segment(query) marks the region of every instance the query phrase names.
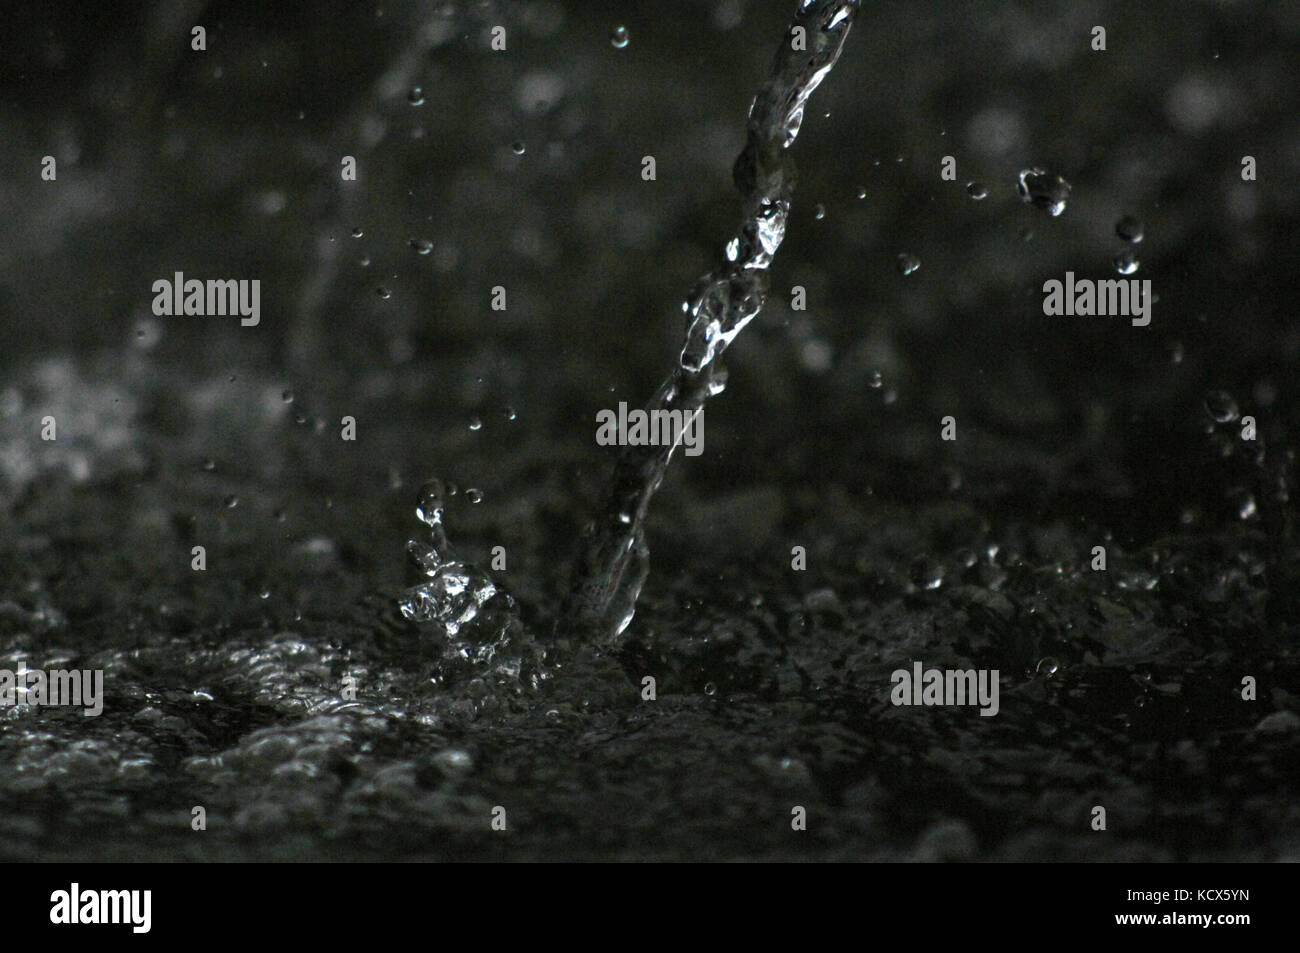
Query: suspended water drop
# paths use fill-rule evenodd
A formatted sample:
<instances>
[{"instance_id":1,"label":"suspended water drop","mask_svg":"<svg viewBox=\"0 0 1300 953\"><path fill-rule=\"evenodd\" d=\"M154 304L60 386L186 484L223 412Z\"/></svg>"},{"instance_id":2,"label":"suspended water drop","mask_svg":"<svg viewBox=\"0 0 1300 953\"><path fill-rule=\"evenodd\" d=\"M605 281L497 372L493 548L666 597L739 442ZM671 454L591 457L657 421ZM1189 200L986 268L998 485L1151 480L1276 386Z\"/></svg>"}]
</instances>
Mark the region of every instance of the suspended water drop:
<instances>
[{"instance_id":1,"label":"suspended water drop","mask_svg":"<svg viewBox=\"0 0 1300 953\"><path fill-rule=\"evenodd\" d=\"M618 25L612 30L610 40L613 47L619 49L623 49L628 45L629 39L629 33L626 27L622 25Z\"/></svg>"},{"instance_id":2,"label":"suspended water drop","mask_svg":"<svg viewBox=\"0 0 1300 953\"><path fill-rule=\"evenodd\" d=\"M238 496L234 495L228 495L224 501L224 506L227 508L236 508L239 502Z\"/></svg>"},{"instance_id":3,"label":"suspended water drop","mask_svg":"<svg viewBox=\"0 0 1300 953\"><path fill-rule=\"evenodd\" d=\"M1054 658L1049 656L1043 658L1037 663L1036 670L1037 674L1049 678L1057 674L1059 667L1059 662Z\"/></svg>"},{"instance_id":4,"label":"suspended water drop","mask_svg":"<svg viewBox=\"0 0 1300 953\"><path fill-rule=\"evenodd\" d=\"M205 459L201 465L203 470L210 472L215 471L216 465L214 461L210 459Z\"/></svg>"},{"instance_id":5,"label":"suspended water drop","mask_svg":"<svg viewBox=\"0 0 1300 953\"><path fill-rule=\"evenodd\" d=\"M506 406L504 413L505 418L510 421L514 421L517 417L517 412L512 406Z\"/></svg>"},{"instance_id":6,"label":"suspended water drop","mask_svg":"<svg viewBox=\"0 0 1300 953\"><path fill-rule=\"evenodd\" d=\"M411 88L407 97L409 103L413 106L419 106L424 104L424 96L421 87L416 86Z\"/></svg>"},{"instance_id":7,"label":"suspended water drop","mask_svg":"<svg viewBox=\"0 0 1300 953\"><path fill-rule=\"evenodd\" d=\"M1171 363L1176 365L1181 364L1184 358L1184 348L1181 342L1177 341L1172 341L1167 346L1169 351Z\"/></svg>"},{"instance_id":8,"label":"suspended water drop","mask_svg":"<svg viewBox=\"0 0 1300 953\"><path fill-rule=\"evenodd\" d=\"M408 240L411 248L421 255L427 255L432 251L433 243L427 239L413 239Z\"/></svg>"},{"instance_id":9,"label":"suspended water drop","mask_svg":"<svg viewBox=\"0 0 1300 953\"><path fill-rule=\"evenodd\" d=\"M920 588L927 590L936 590L942 586L945 574L942 566L923 557L919 557L913 561L910 570L910 577L913 584Z\"/></svg>"},{"instance_id":10,"label":"suspended water drop","mask_svg":"<svg viewBox=\"0 0 1300 953\"><path fill-rule=\"evenodd\" d=\"M980 201L986 198L988 194L987 188L982 184L975 181L967 182L966 189L967 193L973 200Z\"/></svg>"},{"instance_id":11,"label":"suspended water drop","mask_svg":"<svg viewBox=\"0 0 1300 953\"><path fill-rule=\"evenodd\" d=\"M294 399L294 393L290 390L287 389L283 391L281 396L284 403L292 403Z\"/></svg>"},{"instance_id":12,"label":"suspended water drop","mask_svg":"<svg viewBox=\"0 0 1300 953\"><path fill-rule=\"evenodd\" d=\"M1065 210L1071 187L1063 177L1049 173L1043 169L1035 167L1021 171L1018 176L1017 191L1023 201L1043 210L1053 217L1058 216Z\"/></svg>"},{"instance_id":13,"label":"suspended water drop","mask_svg":"<svg viewBox=\"0 0 1300 953\"><path fill-rule=\"evenodd\" d=\"M515 155L524 155L526 151L526 145L521 141L517 140L512 143L510 148Z\"/></svg>"},{"instance_id":14,"label":"suspended water drop","mask_svg":"<svg viewBox=\"0 0 1300 953\"><path fill-rule=\"evenodd\" d=\"M477 417L472 417L469 422L468 426L471 431L479 431L483 425L481 419Z\"/></svg>"},{"instance_id":15,"label":"suspended water drop","mask_svg":"<svg viewBox=\"0 0 1300 953\"><path fill-rule=\"evenodd\" d=\"M711 682L707 682L704 687L704 693L709 696L715 695L717 691L717 687L715 683Z\"/></svg>"},{"instance_id":16,"label":"suspended water drop","mask_svg":"<svg viewBox=\"0 0 1300 953\"><path fill-rule=\"evenodd\" d=\"M1134 244L1142 242L1144 235L1144 225L1140 220L1132 216L1124 216L1117 222L1115 229L1117 236L1127 242Z\"/></svg>"},{"instance_id":17,"label":"suspended water drop","mask_svg":"<svg viewBox=\"0 0 1300 953\"><path fill-rule=\"evenodd\" d=\"M1115 255L1113 259L1113 264L1117 272L1123 275L1129 275L1137 272L1140 264L1131 250L1126 249Z\"/></svg>"},{"instance_id":18,"label":"suspended water drop","mask_svg":"<svg viewBox=\"0 0 1300 953\"><path fill-rule=\"evenodd\" d=\"M470 503L475 504L480 503L483 497L480 490L471 487L466 489L465 493L466 497Z\"/></svg>"},{"instance_id":19,"label":"suspended water drop","mask_svg":"<svg viewBox=\"0 0 1300 953\"><path fill-rule=\"evenodd\" d=\"M362 228L358 226L359 227L354 227L351 231L351 236L355 238L360 238L364 235Z\"/></svg>"},{"instance_id":20,"label":"suspended water drop","mask_svg":"<svg viewBox=\"0 0 1300 953\"><path fill-rule=\"evenodd\" d=\"M378 286L376 289L376 294L382 299L388 300L391 296L391 291L384 286Z\"/></svg>"},{"instance_id":21,"label":"suspended water drop","mask_svg":"<svg viewBox=\"0 0 1300 953\"><path fill-rule=\"evenodd\" d=\"M858 199L865 199L867 192L866 187L859 186L856 194Z\"/></svg>"},{"instance_id":22,"label":"suspended water drop","mask_svg":"<svg viewBox=\"0 0 1300 953\"><path fill-rule=\"evenodd\" d=\"M920 268L921 264L920 259L913 255L908 253L902 253L897 256L896 263L899 273L905 276L912 274Z\"/></svg>"},{"instance_id":23,"label":"suspended water drop","mask_svg":"<svg viewBox=\"0 0 1300 953\"><path fill-rule=\"evenodd\" d=\"M878 370L872 371L868 380L869 386L873 389L880 389L883 384L883 377L882 372Z\"/></svg>"},{"instance_id":24,"label":"suspended water drop","mask_svg":"<svg viewBox=\"0 0 1300 953\"><path fill-rule=\"evenodd\" d=\"M1204 399L1205 407L1211 418L1220 423L1229 423L1236 420L1239 415L1239 408L1232 396L1225 391L1215 390L1207 393Z\"/></svg>"},{"instance_id":25,"label":"suspended water drop","mask_svg":"<svg viewBox=\"0 0 1300 953\"><path fill-rule=\"evenodd\" d=\"M819 221L825 218L826 211L824 205L819 203L814 206L814 218Z\"/></svg>"},{"instance_id":26,"label":"suspended water drop","mask_svg":"<svg viewBox=\"0 0 1300 953\"><path fill-rule=\"evenodd\" d=\"M418 492L416 514L418 519L432 528L441 524L444 508L443 496L444 492L444 487L441 481L434 479L425 483Z\"/></svg>"}]
</instances>

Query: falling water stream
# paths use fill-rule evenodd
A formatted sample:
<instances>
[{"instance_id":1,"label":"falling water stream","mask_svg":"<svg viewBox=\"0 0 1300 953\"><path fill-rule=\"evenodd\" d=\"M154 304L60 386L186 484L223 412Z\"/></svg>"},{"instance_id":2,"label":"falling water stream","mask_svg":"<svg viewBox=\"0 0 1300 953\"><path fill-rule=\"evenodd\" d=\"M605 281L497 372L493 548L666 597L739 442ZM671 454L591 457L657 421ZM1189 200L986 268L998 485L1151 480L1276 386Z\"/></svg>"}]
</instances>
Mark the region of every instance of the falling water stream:
<instances>
[{"instance_id":1,"label":"falling water stream","mask_svg":"<svg viewBox=\"0 0 1300 953\"><path fill-rule=\"evenodd\" d=\"M795 180L795 166L788 150L797 136L808 99L835 64L841 53L859 3L807 0L801 4L779 48L771 74L754 99L749 113L747 142L733 169L734 181L742 196L744 217L735 235L726 243L723 260L699 282L682 307L686 320L685 341L676 367L647 404L646 411L675 410L690 418L699 414L708 398L724 390L726 374L717 359L763 307L767 288L767 271L784 236ZM602 509L586 528L568 602L561 613L561 628L605 645L615 642L630 623L647 573L649 552L644 539L644 524L650 501L662 481L677 444L662 446L626 446L619 455Z\"/></svg>"}]
</instances>

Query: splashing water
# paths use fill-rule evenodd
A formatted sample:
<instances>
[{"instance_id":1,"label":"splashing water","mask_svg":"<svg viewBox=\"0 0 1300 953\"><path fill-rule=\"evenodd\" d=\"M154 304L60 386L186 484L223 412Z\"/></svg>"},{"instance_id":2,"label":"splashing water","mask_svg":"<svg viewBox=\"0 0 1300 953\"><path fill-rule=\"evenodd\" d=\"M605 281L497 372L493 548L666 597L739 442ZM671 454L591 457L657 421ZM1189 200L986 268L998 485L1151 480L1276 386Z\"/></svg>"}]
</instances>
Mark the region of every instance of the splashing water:
<instances>
[{"instance_id":1,"label":"splashing water","mask_svg":"<svg viewBox=\"0 0 1300 953\"><path fill-rule=\"evenodd\" d=\"M415 515L430 528L430 542L409 541L407 550L411 563L423 580L405 591L398 605L405 619L434 626L435 635L442 638L442 662L437 677L441 681L459 674L495 676L509 688L535 687L547 676L542 664L545 655L527 636L520 621L514 599L495 584L485 573L468 563L455 559L443 522L448 487L436 479L421 487Z\"/></svg>"},{"instance_id":2,"label":"splashing water","mask_svg":"<svg viewBox=\"0 0 1300 953\"><path fill-rule=\"evenodd\" d=\"M725 379L717 359L763 307L767 288L767 271L784 237L795 180L795 166L787 151L799 133L807 100L839 59L860 0L802 0L777 54L772 73L754 99L749 113L747 142L733 169L733 179L742 196L743 220L735 235L727 242L722 261L700 281L682 306L686 321L685 341L676 368L647 404L646 411L681 410L688 419L697 415L708 398L722 391ZM650 499L661 483L676 445L624 447L616 465L603 508L586 530L569 597L561 612L560 627L606 646L614 643L632 620L636 602L648 572L648 553L642 530ZM795 28L804 30L806 49L794 49Z\"/></svg>"},{"instance_id":3,"label":"splashing water","mask_svg":"<svg viewBox=\"0 0 1300 953\"><path fill-rule=\"evenodd\" d=\"M1017 183L1017 191L1023 201L1047 212L1051 216L1056 217L1064 213L1071 188L1070 184L1060 175L1052 174L1041 168L1035 167L1020 171Z\"/></svg>"}]
</instances>

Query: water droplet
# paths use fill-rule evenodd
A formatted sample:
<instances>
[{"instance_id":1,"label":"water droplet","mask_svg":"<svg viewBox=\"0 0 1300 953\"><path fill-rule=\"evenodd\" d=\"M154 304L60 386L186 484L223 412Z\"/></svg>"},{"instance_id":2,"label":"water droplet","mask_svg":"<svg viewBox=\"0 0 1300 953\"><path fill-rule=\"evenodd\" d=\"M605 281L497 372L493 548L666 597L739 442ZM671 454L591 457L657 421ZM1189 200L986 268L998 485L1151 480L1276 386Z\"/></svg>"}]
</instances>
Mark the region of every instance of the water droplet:
<instances>
[{"instance_id":1,"label":"water droplet","mask_svg":"<svg viewBox=\"0 0 1300 953\"><path fill-rule=\"evenodd\" d=\"M483 425L481 419L477 417L472 417L469 422L468 426L471 431L477 431L481 429Z\"/></svg>"},{"instance_id":2,"label":"water droplet","mask_svg":"<svg viewBox=\"0 0 1300 953\"><path fill-rule=\"evenodd\" d=\"M210 472L214 471L216 467L215 462L211 459L205 459L201 465L203 470Z\"/></svg>"},{"instance_id":3,"label":"water droplet","mask_svg":"<svg viewBox=\"0 0 1300 953\"><path fill-rule=\"evenodd\" d=\"M1136 258L1132 250L1127 249L1115 255L1113 259L1113 264L1117 272L1123 275L1129 275L1137 272L1140 264Z\"/></svg>"},{"instance_id":4,"label":"water droplet","mask_svg":"<svg viewBox=\"0 0 1300 953\"><path fill-rule=\"evenodd\" d=\"M282 392L282 398L283 402L288 403L292 403L294 399L294 393L290 390L287 389Z\"/></svg>"},{"instance_id":5,"label":"water droplet","mask_svg":"<svg viewBox=\"0 0 1300 953\"><path fill-rule=\"evenodd\" d=\"M259 594L260 598L264 600L269 599L270 595L270 591L264 588Z\"/></svg>"},{"instance_id":6,"label":"water droplet","mask_svg":"<svg viewBox=\"0 0 1300 953\"><path fill-rule=\"evenodd\" d=\"M512 143L510 148L515 155L524 155L526 151L526 145L521 141L516 140Z\"/></svg>"},{"instance_id":7,"label":"water droplet","mask_svg":"<svg viewBox=\"0 0 1300 953\"><path fill-rule=\"evenodd\" d=\"M1253 495L1243 491L1240 491L1234 495L1234 499L1239 519L1244 520L1248 520L1254 518L1257 514L1257 506Z\"/></svg>"},{"instance_id":8,"label":"water droplet","mask_svg":"<svg viewBox=\"0 0 1300 953\"><path fill-rule=\"evenodd\" d=\"M421 255L428 255L431 251L433 247L433 243L427 239L410 239L409 244L411 248Z\"/></svg>"},{"instance_id":9,"label":"water droplet","mask_svg":"<svg viewBox=\"0 0 1300 953\"><path fill-rule=\"evenodd\" d=\"M424 104L424 96L421 87L416 86L411 88L407 97L409 103L413 106L419 106Z\"/></svg>"},{"instance_id":10,"label":"water droplet","mask_svg":"<svg viewBox=\"0 0 1300 953\"><path fill-rule=\"evenodd\" d=\"M1043 658L1037 663L1036 670L1037 674L1050 678L1058 673L1059 667L1059 662L1054 658L1049 656Z\"/></svg>"},{"instance_id":11,"label":"water droplet","mask_svg":"<svg viewBox=\"0 0 1300 953\"><path fill-rule=\"evenodd\" d=\"M944 569L940 564L932 562L923 557L919 557L911 564L910 575L912 583L918 587L927 590L935 590L941 587L944 579Z\"/></svg>"},{"instance_id":12,"label":"water droplet","mask_svg":"<svg viewBox=\"0 0 1300 953\"><path fill-rule=\"evenodd\" d=\"M1023 201L1043 210L1053 217L1058 216L1065 210L1071 187L1064 178L1037 167L1020 171L1018 176L1017 191Z\"/></svg>"},{"instance_id":13,"label":"water droplet","mask_svg":"<svg viewBox=\"0 0 1300 953\"><path fill-rule=\"evenodd\" d=\"M967 182L966 189L969 196L976 201L980 201L986 198L988 194L986 187L982 184L975 181Z\"/></svg>"},{"instance_id":14,"label":"water droplet","mask_svg":"<svg viewBox=\"0 0 1300 953\"><path fill-rule=\"evenodd\" d=\"M470 503L475 504L480 503L483 497L480 490L471 487L466 489L465 493L466 497Z\"/></svg>"},{"instance_id":15,"label":"water droplet","mask_svg":"<svg viewBox=\"0 0 1300 953\"><path fill-rule=\"evenodd\" d=\"M418 519L432 528L442 522L444 503L443 499L444 487L441 481L435 479L427 482L420 488L417 500L416 514Z\"/></svg>"},{"instance_id":16,"label":"water droplet","mask_svg":"<svg viewBox=\"0 0 1300 953\"><path fill-rule=\"evenodd\" d=\"M865 187L859 186L856 194L858 199L866 199L867 191Z\"/></svg>"},{"instance_id":17,"label":"water droplet","mask_svg":"<svg viewBox=\"0 0 1300 953\"><path fill-rule=\"evenodd\" d=\"M1177 341L1172 341L1167 346L1170 356L1171 363L1176 365L1181 364L1184 358L1184 348L1181 342Z\"/></svg>"},{"instance_id":18,"label":"water droplet","mask_svg":"<svg viewBox=\"0 0 1300 953\"><path fill-rule=\"evenodd\" d=\"M237 495L230 495L225 498L224 502L225 508L235 508L238 504L239 501Z\"/></svg>"},{"instance_id":19,"label":"water droplet","mask_svg":"<svg viewBox=\"0 0 1300 953\"><path fill-rule=\"evenodd\" d=\"M611 33L610 41L613 48L622 49L628 45L629 39L629 32L625 26L620 25L615 27Z\"/></svg>"},{"instance_id":20,"label":"water droplet","mask_svg":"<svg viewBox=\"0 0 1300 953\"><path fill-rule=\"evenodd\" d=\"M388 300L391 296L391 291L383 285L376 288L376 294L382 299Z\"/></svg>"},{"instance_id":21,"label":"water droplet","mask_svg":"<svg viewBox=\"0 0 1300 953\"><path fill-rule=\"evenodd\" d=\"M1117 222L1115 229L1117 236L1127 242L1134 244L1142 242L1144 235L1144 225L1140 220L1132 216L1124 216Z\"/></svg>"},{"instance_id":22,"label":"water droplet","mask_svg":"<svg viewBox=\"0 0 1300 953\"><path fill-rule=\"evenodd\" d=\"M1205 407L1211 418L1220 423L1229 423L1236 420L1239 415L1239 408L1232 396L1225 391L1217 390L1208 392L1204 399Z\"/></svg>"},{"instance_id":23,"label":"water droplet","mask_svg":"<svg viewBox=\"0 0 1300 953\"><path fill-rule=\"evenodd\" d=\"M354 227L351 231L351 236L354 238L359 238L363 237L364 232L360 226Z\"/></svg>"},{"instance_id":24,"label":"water droplet","mask_svg":"<svg viewBox=\"0 0 1300 953\"><path fill-rule=\"evenodd\" d=\"M880 389L883 385L883 376L881 371L876 370L871 372L868 383L872 389Z\"/></svg>"},{"instance_id":25,"label":"water droplet","mask_svg":"<svg viewBox=\"0 0 1300 953\"><path fill-rule=\"evenodd\" d=\"M814 218L819 221L825 218L826 211L824 205L819 203L814 206Z\"/></svg>"},{"instance_id":26,"label":"water droplet","mask_svg":"<svg viewBox=\"0 0 1300 953\"><path fill-rule=\"evenodd\" d=\"M717 691L717 687L715 683L711 682L707 682L704 687L704 693L709 696L715 695Z\"/></svg>"},{"instance_id":27,"label":"water droplet","mask_svg":"<svg viewBox=\"0 0 1300 953\"><path fill-rule=\"evenodd\" d=\"M908 253L902 253L897 256L896 263L899 273L905 276L913 273L919 269L921 265L920 259L915 256Z\"/></svg>"}]
</instances>

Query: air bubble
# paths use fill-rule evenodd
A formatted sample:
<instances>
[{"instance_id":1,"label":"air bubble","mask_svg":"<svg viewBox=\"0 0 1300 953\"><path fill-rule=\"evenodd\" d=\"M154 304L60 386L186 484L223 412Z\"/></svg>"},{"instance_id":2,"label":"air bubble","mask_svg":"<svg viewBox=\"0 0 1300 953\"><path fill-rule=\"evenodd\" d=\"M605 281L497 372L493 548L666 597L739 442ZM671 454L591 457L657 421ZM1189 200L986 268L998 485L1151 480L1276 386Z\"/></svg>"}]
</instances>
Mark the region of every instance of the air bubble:
<instances>
[{"instance_id":1,"label":"air bubble","mask_svg":"<svg viewBox=\"0 0 1300 953\"><path fill-rule=\"evenodd\" d=\"M471 431L479 431L483 425L481 419L477 417L472 417L469 422L468 426Z\"/></svg>"},{"instance_id":2,"label":"air bubble","mask_svg":"<svg viewBox=\"0 0 1300 953\"><path fill-rule=\"evenodd\" d=\"M239 502L238 496L234 495L228 495L224 501L224 507L232 509L237 507Z\"/></svg>"},{"instance_id":3,"label":"air bubble","mask_svg":"<svg viewBox=\"0 0 1300 953\"><path fill-rule=\"evenodd\" d=\"M625 26L619 25L614 28L611 33L610 40L612 46L617 49L622 49L628 46L629 40L629 32Z\"/></svg>"},{"instance_id":4,"label":"air bubble","mask_svg":"<svg viewBox=\"0 0 1300 953\"><path fill-rule=\"evenodd\" d=\"M466 489L465 494L468 501L472 504L476 504L482 501L483 496L480 490L471 487Z\"/></svg>"},{"instance_id":5,"label":"air bubble","mask_svg":"<svg viewBox=\"0 0 1300 953\"><path fill-rule=\"evenodd\" d=\"M967 193L974 201L980 201L986 198L988 194L987 188L979 182L972 181L967 183L966 188Z\"/></svg>"},{"instance_id":6,"label":"air bubble","mask_svg":"<svg viewBox=\"0 0 1300 953\"><path fill-rule=\"evenodd\" d=\"M409 239L409 246L420 255L427 255L432 251L433 243L427 239Z\"/></svg>"},{"instance_id":7,"label":"air bubble","mask_svg":"<svg viewBox=\"0 0 1300 953\"><path fill-rule=\"evenodd\" d=\"M511 150L515 155L520 156L524 155L526 151L526 146L522 141L516 140L510 146Z\"/></svg>"},{"instance_id":8,"label":"air bubble","mask_svg":"<svg viewBox=\"0 0 1300 953\"><path fill-rule=\"evenodd\" d=\"M284 403L292 403L294 399L294 393L290 390L287 389L283 391L281 396Z\"/></svg>"},{"instance_id":9,"label":"air bubble","mask_svg":"<svg viewBox=\"0 0 1300 953\"><path fill-rule=\"evenodd\" d=\"M387 288L383 286L376 287L376 294L382 299L388 300L391 296L391 291Z\"/></svg>"},{"instance_id":10,"label":"air bubble","mask_svg":"<svg viewBox=\"0 0 1300 953\"><path fill-rule=\"evenodd\" d=\"M408 102L413 106L419 106L424 104L424 95L421 87L416 86L411 88L407 96Z\"/></svg>"},{"instance_id":11,"label":"air bubble","mask_svg":"<svg viewBox=\"0 0 1300 953\"><path fill-rule=\"evenodd\" d=\"M819 221L825 218L826 211L824 205L819 203L814 206L814 218Z\"/></svg>"},{"instance_id":12,"label":"air bubble","mask_svg":"<svg viewBox=\"0 0 1300 953\"><path fill-rule=\"evenodd\" d=\"M906 253L902 253L897 256L896 263L899 273L905 276L913 273L919 269L921 265L920 259L913 255Z\"/></svg>"},{"instance_id":13,"label":"air bubble","mask_svg":"<svg viewBox=\"0 0 1300 953\"><path fill-rule=\"evenodd\" d=\"M363 237L364 232L360 226L354 227L351 231L351 236L354 238L359 238Z\"/></svg>"},{"instance_id":14,"label":"air bubble","mask_svg":"<svg viewBox=\"0 0 1300 953\"><path fill-rule=\"evenodd\" d=\"M1054 658L1049 656L1043 658L1037 663L1036 670L1037 674L1041 675L1048 678L1053 677L1059 670L1059 662Z\"/></svg>"}]
</instances>

